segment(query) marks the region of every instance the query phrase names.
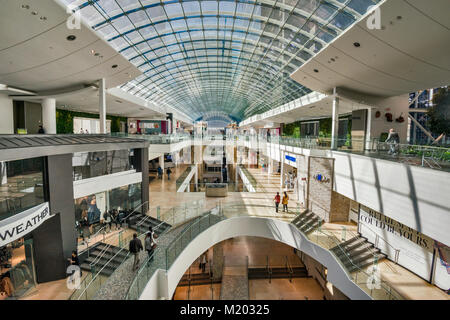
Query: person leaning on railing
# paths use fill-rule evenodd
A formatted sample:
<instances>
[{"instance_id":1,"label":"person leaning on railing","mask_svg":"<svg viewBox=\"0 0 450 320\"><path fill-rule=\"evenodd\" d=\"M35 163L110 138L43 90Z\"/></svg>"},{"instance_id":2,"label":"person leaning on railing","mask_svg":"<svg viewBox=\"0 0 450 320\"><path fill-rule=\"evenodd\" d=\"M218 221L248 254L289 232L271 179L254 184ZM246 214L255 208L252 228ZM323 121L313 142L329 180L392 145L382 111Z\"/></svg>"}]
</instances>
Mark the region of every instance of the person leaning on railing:
<instances>
[{"instance_id":1,"label":"person leaning on railing","mask_svg":"<svg viewBox=\"0 0 450 320\"><path fill-rule=\"evenodd\" d=\"M389 131L389 134L385 142L389 144L389 147L390 149L388 153L394 156L397 155L398 145L400 141L400 139L398 134L392 127Z\"/></svg>"}]
</instances>

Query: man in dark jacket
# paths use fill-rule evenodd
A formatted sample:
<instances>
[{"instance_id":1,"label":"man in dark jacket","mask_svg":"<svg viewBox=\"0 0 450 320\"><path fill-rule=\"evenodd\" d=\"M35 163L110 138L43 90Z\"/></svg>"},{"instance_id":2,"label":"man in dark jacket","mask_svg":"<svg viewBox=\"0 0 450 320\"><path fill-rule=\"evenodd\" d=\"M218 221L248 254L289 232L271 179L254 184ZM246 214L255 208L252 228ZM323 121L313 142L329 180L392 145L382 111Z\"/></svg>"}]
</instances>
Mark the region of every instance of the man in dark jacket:
<instances>
[{"instance_id":1,"label":"man in dark jacket","mask_svg":"<svg viewBox=\"0 0 450 320\"><path fill-rule=\"evenodd\" d=\"M135 232L133 235L133 239L130 241L129 246L129 250L134 256L133 271L137 269L139 266L140 261L139 258L139 254L142 249L143 251L143 247L141 242L140 239L137 238L137 234Z\"/></svg>"}]
</instances>

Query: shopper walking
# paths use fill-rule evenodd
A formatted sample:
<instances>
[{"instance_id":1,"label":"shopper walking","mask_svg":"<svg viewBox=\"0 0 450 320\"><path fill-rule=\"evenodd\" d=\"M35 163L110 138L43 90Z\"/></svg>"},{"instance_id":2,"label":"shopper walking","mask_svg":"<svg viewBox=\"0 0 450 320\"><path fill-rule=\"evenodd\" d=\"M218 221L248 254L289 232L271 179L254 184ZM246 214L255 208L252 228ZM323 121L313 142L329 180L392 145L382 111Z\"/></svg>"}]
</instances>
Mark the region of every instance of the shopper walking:
<instances>
[{"instance_id":1,"label":"shopper walking","mask_svg":"<svg viewBox=\"0 0 450 320\"><path fill-rule=\"evenodd\" d=\"M285 193L284 191L284 194L282 200L283 208L283 212L288 212L288 202L289 198L286 191Z\"/></svg>"},{"instance_id":2,"label":"shopper walking","mask_svg":"<svg viewBox=\"0 0 450 320\"><path fill-rule=\"evenodd\" d=\"M137 269L139 266L140 261L139 258L140 251L144 249L143 248L141 241L137 238L137 234L135 232L133 235L133 239L130 241L129 246L129 250L134 256L134 261L132 269L133 271Z\"/></svg>"},{"instance_id":3,"label":"shopper walking","mask_svg":"<svg viewBox=\"0 0 450 320\"><path fill-rule=\"evenodd\" d=\"M163 178L163 172L161 167L159 165L157 169L158 178L161 179Z\"/></svg>"},{"instance_id":4,"label":"shopper walking","mask_svg":"<svg viewBox=\"0 0 450 320\"><path fill-rule=\"evenodd\" d=\"M280 196L278 191L274 198L276 210L277 214L278 212L280 201Z\"/></svg>"},{"instance_id":5,"label":"shopper walking","mask_svg":"<svg viewBox=\"0 0 450 320\"><path fill-rule=\"evenodd\" d=\"M207 253L205 252L202 256L201 261L201 265L202 273L204 273L206 268L207 258Z\"/></svg>"},{"instance_id":6,"label":"shopper walking","mask_svg":"<svg viewBox=\"0 0 450 320\"><path fill-rule=\"evenodd\" d=\"M172 172L170 168L167 169L168 180L170 180L170 175Z\"/></svg>"},{"instance_id":7,"label":"shopper walking","mask_svg":"<svg viewBox=\"0 0 450 320\"><path fill-rule=\"evenodd\" d=\"M153 255L152 257L153 252L156 247L156 240L157 236L153 230L154 229L150 226L145 238L145 250L147 251L149 259L149 261L153 260Z\"/></svg>"}]
</instances>

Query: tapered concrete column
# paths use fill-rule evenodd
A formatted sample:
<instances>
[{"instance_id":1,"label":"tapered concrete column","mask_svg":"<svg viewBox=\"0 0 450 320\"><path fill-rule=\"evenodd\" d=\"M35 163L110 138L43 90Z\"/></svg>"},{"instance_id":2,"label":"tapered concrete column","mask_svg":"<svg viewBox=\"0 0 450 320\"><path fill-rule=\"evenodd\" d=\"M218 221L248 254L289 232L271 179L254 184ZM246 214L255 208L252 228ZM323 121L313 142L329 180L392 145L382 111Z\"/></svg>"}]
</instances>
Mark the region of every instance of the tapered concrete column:
<instances>
[{"instance_id":1,"label":"tapered concrete column","mask_svg":"<svg viewBox=\"0 0 450 320\"><path fill-rule=\"evenodd\" d=\"M106 100L105 89L106 91L105 83L105 79L103 78L99 80L99 111L100 129L100 133L102 134L106 134Z\"/></svg>"},{"instance_id":2,"label":"tapered concrete column","mask_svg":"<svg viewBox=\"0 0 450 320\"><path fill-rule=\"evenodd\" d=\"M195 189L197 192L198 188L198 166L196 163L195 168L194 178L195 180Z\"/></svg>"},{"instance_id":3,"label":"tapered concrete column","mask_svg":"<svg viewBox=\"0 0 450 320\"><path fill-rule=\"evenodd\" d=\"M366 124L365 145L365 149L368 150L372 148L371 141L371 135L372 117L372 109L368 107L367 112Z\"/></svg>"},{"instance_id":4,"label":"tapered concrete column","mask_svg":"<svg viewBox=\"0 0 450 320\"><path fill-rule=\"evenodd\" d=\"M281 167L280 172L280 194L282 193L284 184L284 161L285 155L284 151L280 150L280 163Z\"/></svg>"},{"instance_id":5,"label":"tapered concrete column","mask_svg":"<svg viewBox=\"0 0 450 320\"><path fill-rule=\"evenodd\" d=\"M164 153L163 155L159 157L159 165L163 171L164 173Z\"/></svg>"},{"instance_id":6,"label":"tapered concrete column","mask_svg":"<svg viewBox=\"0 0 450 320\"><path fill-rule=\"evenodd\" d=\"M1 113L0 122L0 134L14 134L14 123L13 100L6 95L0 94L0 115ZM6 162L0 162L0 185L7 184L7 177Z\"/></svg>"},{"instance_id":7,"label":"tapered concrete column","mask_svg":"<svg viewBox=\"0 0 450 320\"><path fill-rule=\"evenodd\" d=\"M332 132L331 145L331 149L335 150L338 146L338 140L339 120L339 99L337 96L336 92L336 88L334 88L334 94L332 106Z\"/></svg>"},{"instance_id":8,"label":"tapered concrete column","mask_svg":"<svg viewBox=\"0 0 450 320\"><path fill-rule=\"evenodd\" d=\"M56 134L56 100L53 98L44 98L42 101L42 112L43 128L46 134Z\"/></svg>"},{"instance_id":9,"label":"tapered concrete column","mask_svg":"<svg viewBox=\"0 0 450 320\"><path fill-rule=\"evenodd\" d=\"M13 100L11 99L6 95L0 94L0 115L1 113L0 122L0 134L13 134L14 132L14 123Z\"/></svg>"}]
</instances>

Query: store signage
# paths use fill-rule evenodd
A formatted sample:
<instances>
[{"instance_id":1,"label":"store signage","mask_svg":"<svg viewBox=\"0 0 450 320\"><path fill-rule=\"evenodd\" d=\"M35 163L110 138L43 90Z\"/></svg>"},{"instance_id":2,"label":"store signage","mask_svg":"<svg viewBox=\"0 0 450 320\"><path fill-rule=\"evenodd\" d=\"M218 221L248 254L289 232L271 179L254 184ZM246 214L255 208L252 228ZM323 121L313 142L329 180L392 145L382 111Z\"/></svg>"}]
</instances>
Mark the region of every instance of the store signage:
<instances>
[{"instance_id":1,"label":"store signage","mask_svg":"<svg viewBox=\"0 0 450 320\"><path fill-rule=\"evenodd\" d=\"M433 257L434 240L423 234L393 219L362 205L361 204L359 217L360 231L361 235L366 238L384 253L392 260L398 259L398 264L412 271L425 279L429 279L430 276Z\"/></svg>"},{"instance_id":2,"label":"store signage","mask_svg":"<svg viewBox=\"0 0 450 320\"><path fill-rule=\"evenodd\" d=\"M320 182L327 183L331 180L329 178L324 175L319 173L320 174L317 174L313 176L315 180L319 181Z\"/></svg>"},{"instance_id":3,"label":"store signage","mask_svg":"<svg viewBox=\"0 0 450 320\"><path fill-rule=\"evenodd\" d=\"M35 229L42 224L46 220L51 217L48 202L42 204L15 215L9 218L5 219L0 222L0 247L20 238Z\"/></svg>"},{"instance_id":4,"label":"store signage","mask_svg":"<svg viewBox=\"0 0 450 320\"><path fill-rule=\"evenodd\" d=\"M286 155L285 158L285 159L293 162L297 161L295 160L297 159L291 156Z\"/></svg>"}]
</instances>

